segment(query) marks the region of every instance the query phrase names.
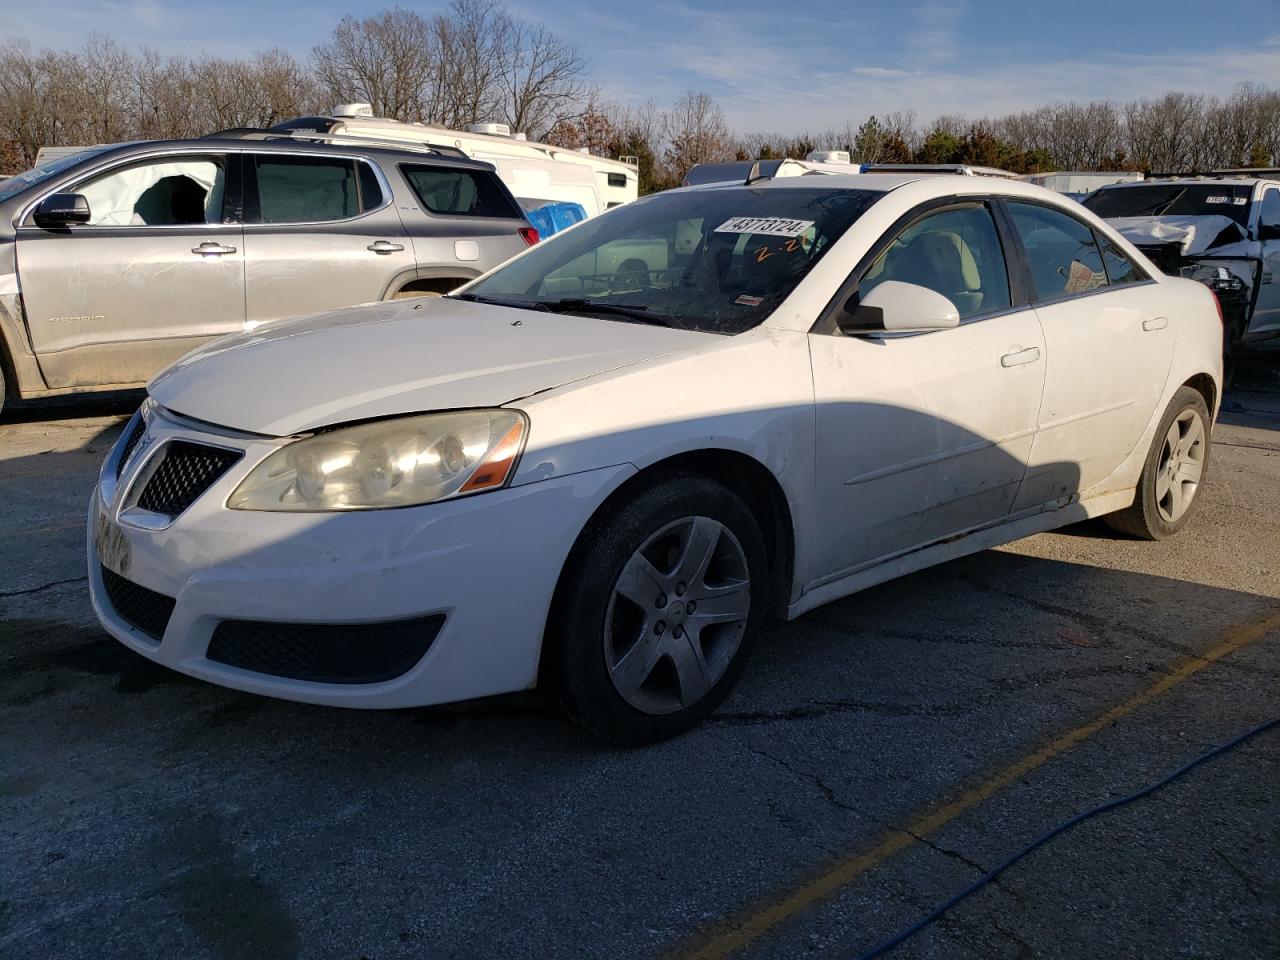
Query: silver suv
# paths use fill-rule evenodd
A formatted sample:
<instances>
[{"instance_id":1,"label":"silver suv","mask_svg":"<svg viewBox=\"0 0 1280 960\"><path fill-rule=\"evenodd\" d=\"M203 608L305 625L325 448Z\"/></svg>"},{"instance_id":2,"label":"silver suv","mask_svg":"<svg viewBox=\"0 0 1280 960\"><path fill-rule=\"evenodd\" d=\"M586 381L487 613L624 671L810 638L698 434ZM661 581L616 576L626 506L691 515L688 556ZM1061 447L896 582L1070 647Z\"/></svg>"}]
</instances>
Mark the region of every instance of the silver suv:
<instances>
[{"instance_id":1,"label":"silver suv","mask_svg":"<svg viewBox=\"0 0 1280 960\"><path fill-rule=\"evenodd\" d=\"M276 320L365 302L446 292L521 252L538 238L490 165L439 151L411 151L217 135L199 140L147 142L92 148L0 183L0 395L24 398L140 386L162 367L211 338Z\"/></svg>"}]
</instances>

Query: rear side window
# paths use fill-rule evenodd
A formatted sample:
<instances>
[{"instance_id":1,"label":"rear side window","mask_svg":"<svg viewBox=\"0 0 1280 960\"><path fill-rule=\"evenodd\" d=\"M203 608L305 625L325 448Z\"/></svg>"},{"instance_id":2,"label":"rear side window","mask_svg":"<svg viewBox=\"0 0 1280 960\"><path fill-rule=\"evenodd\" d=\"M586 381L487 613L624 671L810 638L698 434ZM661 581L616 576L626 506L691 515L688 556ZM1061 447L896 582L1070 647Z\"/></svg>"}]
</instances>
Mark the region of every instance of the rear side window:
<instances>
[{"instance_id":1,"label":"rear side window","mask_svg":"<svg viewBox=\"0 0 1280 960\"><path fill-rule=\"evenodd\" d=\"M259 213L256 222L272 224L285 223L309 223L341 220L356 216L361 210L356 162L350 159L283 155L259 155L254 157L256 172Z\"/></svg>"},{"instance_id":2,"label":"rear side window","mask_svg":"<svg viewBox=\"0 0 1280 960\"><path fill-rule=\"evenodd\" d=\"M1027 255L1039 300L1048 300L1087 292L1108 286L1107 273L1092 230L1088 225L1062 212L1042 206L1010 201L1008 208Z\"/></svg>"},{"instance_id":3,"label":"rear side window","mask_svg":"<svg viewBox=\"0 0 1280 960\"><path fill-rule=\"evenodd\" d=\"M1113 286L1145 281L1149 277L1125 254L1110 241L1098 234L1097 238L1100 243L1109 284Z\"/></svg>"},{"instance_id":4,"label":"rear side window","mask_svg":"<svg viewBox=\"0 0 1280 960\"><path fill-rule=\"evenodd\" d=\"M402 165L401 170L422 205L430 212L439 214L518 219L522 217L520 210L501 188L494 175L486 171L415 165Z\"/></svg>"}]
</instances>

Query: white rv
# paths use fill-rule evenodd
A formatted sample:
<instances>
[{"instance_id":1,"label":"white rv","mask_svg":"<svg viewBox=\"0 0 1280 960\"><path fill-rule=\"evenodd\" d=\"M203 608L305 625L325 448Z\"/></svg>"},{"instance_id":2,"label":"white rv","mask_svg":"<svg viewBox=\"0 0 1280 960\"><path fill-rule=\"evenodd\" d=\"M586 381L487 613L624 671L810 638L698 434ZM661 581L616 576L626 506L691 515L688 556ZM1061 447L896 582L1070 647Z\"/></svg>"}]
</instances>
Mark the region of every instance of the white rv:
<instances>
[{"instance_id":1,"label":"white rv","mask_svg":"<svg viewBox=\"0 0 1280 960\"><path fill-rule=\"evenodd\" d=\"M462 151L466 156L494 164L500 177L528 210L532 201L580 203L591 216L638 198L638 166L634 158L612 159L595 156L584 150L573 150L527 140L523 133L513 133L506 124L477 124L465 132L437 126L374 117L370 104L355 103L336 106L332 115L300 117L274 125L272 131L315 134L336 142L356 140L447 147Z\"/></svg>"}]
</instances>

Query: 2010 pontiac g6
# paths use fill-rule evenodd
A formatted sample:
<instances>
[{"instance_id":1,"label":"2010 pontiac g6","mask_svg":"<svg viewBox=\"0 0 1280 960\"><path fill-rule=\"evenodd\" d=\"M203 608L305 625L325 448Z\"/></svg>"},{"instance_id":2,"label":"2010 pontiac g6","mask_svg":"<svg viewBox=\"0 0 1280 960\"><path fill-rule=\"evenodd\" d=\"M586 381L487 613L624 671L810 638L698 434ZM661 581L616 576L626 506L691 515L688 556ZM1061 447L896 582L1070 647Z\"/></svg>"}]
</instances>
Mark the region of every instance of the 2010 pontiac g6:
<instances>
[{"instance_id":1,"label":"2010 pontiac g6","mask_svg":"<svg viewBox=\"0 0 1280 960\"><path fill-rule=\"evenodd\" d=\"M592 734L621 743L649 742L685 729L714 709L740 675L764 616L798 617L818 605L925 566L1095 515L1141 538L1169 537L1188 521L1204 478L1221 383L1222 328L1214 296L1201 283L1165 276L1101 220L1053 193L1020 183L968 178L876 175L798 178L661 193L583 223L441 300L371 305L268 326L214 343L164 371L106 461L90 503L89 571L94 607L107 630L139 654L211 683L299 701L373 708L438 704L546 685Z\"/></svg>"}]
</instances>

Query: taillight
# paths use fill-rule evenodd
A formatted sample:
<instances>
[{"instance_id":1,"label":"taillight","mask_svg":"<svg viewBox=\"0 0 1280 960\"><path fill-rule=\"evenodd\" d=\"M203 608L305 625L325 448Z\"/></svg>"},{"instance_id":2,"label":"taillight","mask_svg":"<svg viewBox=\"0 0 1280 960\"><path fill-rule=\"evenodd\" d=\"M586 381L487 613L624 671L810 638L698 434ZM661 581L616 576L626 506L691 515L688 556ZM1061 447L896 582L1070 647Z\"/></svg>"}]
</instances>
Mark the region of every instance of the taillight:
<instances>
[{"instance_id":1,"label":"taillight","mask_svg":"<svg viewBox=\"0 0 1280 960\"><path fill-rule=\"evenodd\" d=\"M520 236L525 242L527 246L532 246L536 244L540 241L540 236L538 230L531 226L518 227L518 232Z\"/></svg>"},{"instance_id":2,"label":"taillight","mask_svg":"<svg viewBox=\"0 0 1280 960\"><path fill-rule=\"evenodd\" d=\"M1214 304L1218 314L1220 323L1225 327L1225 321L1224 314L1220 298L1215 290L1210 289Z\"/></svg>"}]
</instances>

